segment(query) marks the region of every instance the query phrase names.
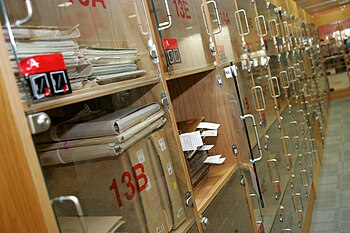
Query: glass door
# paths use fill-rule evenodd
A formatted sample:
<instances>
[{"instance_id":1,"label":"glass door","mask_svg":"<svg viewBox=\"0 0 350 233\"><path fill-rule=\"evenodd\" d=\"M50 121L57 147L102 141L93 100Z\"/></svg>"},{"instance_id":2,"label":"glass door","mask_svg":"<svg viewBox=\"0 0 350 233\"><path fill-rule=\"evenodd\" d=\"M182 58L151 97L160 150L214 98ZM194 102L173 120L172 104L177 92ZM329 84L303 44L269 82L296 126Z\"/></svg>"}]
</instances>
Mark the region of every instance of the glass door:
<instances>
[{"instance_id":1,"label":"glass door","mask_svg":"<svg viewBox=\"0 0 350 233\"><path fill-rule=\"evenodd\" d=\"M26 7L23 2L1 1L1 5L7 9L1 12L6 26L4 30L10 60L19 83L20 91L23 97L23 106L31 127L33 138L58 224L61 232L187 232L196 223L191 202L192 187L186 163L179 148L179 141L173 128L174 124L159 73L152 35L148 26L148 14L147 7L143 1L70 1L66 2L56 1L26 1ZM28 10L28 17L21 19L21 15L26 15Z\"/></svg>"}]
</instances>

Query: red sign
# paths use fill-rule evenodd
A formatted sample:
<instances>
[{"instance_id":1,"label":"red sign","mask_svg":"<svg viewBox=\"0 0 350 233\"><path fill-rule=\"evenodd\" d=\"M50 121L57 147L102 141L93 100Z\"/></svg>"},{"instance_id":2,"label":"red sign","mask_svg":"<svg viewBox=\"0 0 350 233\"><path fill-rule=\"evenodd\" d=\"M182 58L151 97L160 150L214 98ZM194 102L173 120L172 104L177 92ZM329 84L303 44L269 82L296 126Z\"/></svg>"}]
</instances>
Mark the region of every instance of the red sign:
<instances>
[{"instance_id":1,"label":"red sign","mask_svg":"<svg viewBox=\"0 0 350 233\"><path fill-rule=\"evenodd\" d=\"M178 49L178 46L177 39L173 38L165 38L163 39L162 40L162 45L164 50L167 50Z\"/></svg>"},{"instance_id":2,"label":"red sign","mask_svg":"<svg viewBox=\"0 0 350 233\"><path fill-rule=\"evenodd\" d=\"M66 70L66 67L62 54L52 54L48 55L39 55L24 59L20 61L20 66L21 70L24 75L31 75L35 74L51 72L53 71Z\"/></svg>"}]
</instances>

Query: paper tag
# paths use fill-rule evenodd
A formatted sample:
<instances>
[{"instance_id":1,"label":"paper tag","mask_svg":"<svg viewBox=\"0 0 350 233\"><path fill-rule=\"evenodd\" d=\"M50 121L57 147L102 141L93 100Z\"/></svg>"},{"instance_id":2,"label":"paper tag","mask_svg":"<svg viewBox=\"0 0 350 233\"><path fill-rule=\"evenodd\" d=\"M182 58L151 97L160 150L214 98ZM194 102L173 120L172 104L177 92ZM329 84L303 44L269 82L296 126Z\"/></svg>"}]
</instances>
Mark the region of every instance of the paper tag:
<instances>
[{"instance_id":1,"label":"paper tag","mask_svg":"<svg viewBox=\"0 0 350 233\"><path fill-rule=\"evenodd\" d=\"M184 213L184 209L182 208L180 208L177 212L177 218L180 218Z\"/></svg>"},{"instance_id":2,"label":"paper tag","mask_svg":"<svg viewBox=\"0 0 350 233\"><path fill-rule=\"evenodd\" d=\"M215 164L223 164L226 159L227 158L221 158L222 155L217 155L215 156L211 156L207 158L204 162L204 163Z\"/></svg>"},{"instance_id":3,"label":"paper tag","mask_svg":"<svg viewBox=\"0 0 350 233\"><path fill-rule=\"evenodd\" d=\"M151 182L149 176L147 176L147 182L146 191L149 191L152 187Z\"/></svg>"},{"instance_id":4,"label":"paper tag","mask_svg":"<svg viewBox=\"0 0 350 233\"><path fill-rule=\"evenodd\" d=\"M198 126L197 128L204 129L217 130L220 126L220 124L205 122L201 122Z\"/></svg>"},{"instance_id":5,"label":"paper tag","mask_svg":"<svg viewBox=\"0 0 350 233\"><path fill-rule=\"evenodd\" d=\"M163 224L159 225L161 226L156 227L156 232L159 233L163 232L165 228Z\"/></svg>"},{"instance_id":6,"label":"paper tag","mask_svg":"<svg viewBox=\"0 0 350 233\"><path fill-rule=\"evenodd\" d=\"M174 180L173 185L174 190L177 190L177 182L175 181Z\"/></svg>"},{"instance_id":7,"label":"paper tag","mask_svg":"<svg viewBox=\"0 0 350 233\"><path fill-rule=\"evenodd\" d=\"M171 162L167 163L167 166L168 174L171 175L173 174L173 170Z\"/></svg>"},{"instance_id":8,"label":"paper tag","mask_svg":"<svg viewBox=\"0 0 350 233\"><path fill-rule=\"evenodd\" d=\"M210 150L215 146L213 145L205 145L201 147L198 149L201 151L206 151Z\"/></svg>"},{"instance_id":9,"label":"paper tag","mask_svg":"<svg viewBox=\"0 0 350 233\"><path fill-rule=\"evenodd\" d=\"M145 162L145 158L143 150L139 150L138 152L137 150L137 156L139 163L144 163Z\"/></svg>"},{"instance_id":10,"label":"paper tag","mask_svg":"<svg viewBox=\"0 0 350 233\"><path fill-rule=\"evenodd\" d=\"M166 143L164 138L162 138L158 140L159 145L162 151L166 151L167 147L166 148Z\"/></svg>"},{"instance_id":11,"label":"paper tag","mask_svg":"<svg viewBox=\"0 0 350 233\"><path fill-rule=\"evenodd\" d=\"M205 130L207 131L203 131L201 135L203 137L216 137L218 133L218 131L216 130Z\"/></svg>"},{"instance_id":12,"label":"paper tag","mask_svg":"<svg viewBox=\"0 0 350 233\"><path fill-rule=\"evenodd\" d=\"M181 142L183 151L191 151L197 149L197 147L204 145L199 131L195 131L197 132L181 134L180 137Z\"/></svg>"},{"instance_id":13,"label":"paper tag","mask_svg":"<svg viewBox=\"0 0 350 233\"><path fill-rule=\"evenodd\" d=\"M225 69L224 67L224 70L226 78L233 78L232 71L231 73L231 68L230 67L226 67Z\"/></svg>"}]
</instances>

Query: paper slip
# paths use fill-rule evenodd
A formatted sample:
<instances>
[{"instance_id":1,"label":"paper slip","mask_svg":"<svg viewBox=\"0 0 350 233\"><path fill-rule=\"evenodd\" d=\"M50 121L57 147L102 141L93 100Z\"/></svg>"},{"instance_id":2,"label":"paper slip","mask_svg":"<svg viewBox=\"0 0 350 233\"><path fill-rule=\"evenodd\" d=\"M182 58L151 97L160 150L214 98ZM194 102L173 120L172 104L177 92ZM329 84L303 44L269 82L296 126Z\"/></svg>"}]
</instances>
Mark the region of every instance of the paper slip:
<instances>
[{"instance_id":1,"label":"paper slip","mask_svg":"<svg viewBox=\"0 0 350 233\"><path fill-rule=\"evenodd\" d=\"M201 135L203 137L216 137L218 133L217 130L205 130L207 131L203 131Z\"/></svg>"},{"instance_id":2,"label":"paper slip","mask_svg":"<svg viewBox=\"0 0 350 233\"><path fill-rule=\"evenodd\" d=\"M201 151L206 151L210 150L215 146L213 145L204 145L200 148L198 149Z\"/></svg>"},{"instance_id":3,"label":"paper slip","mask_svg":"<svg viewBox=\"0 0 350 233\"><path fill-rule=\"evenodd\" d=\"M227 158L221 158L222 155L217 155L215 156L211 156L207 158L204 162L204 163L215 164L223 164L226 159Z\"/></svg>"},{"instance_id":4,"label":"paper slip","mask_svg":"<svg viewBox=\"0 0 350 233\"><path fill-rule=\"evenodd\" d=\"M203 142L199 131L196 131L196 132L181 134L180 137L181 142L183 151L190 151L194 150L203 145Z\"/></svg>"},{"instance_id":5,"label":"paper slip","mask_svg":"<svg viewBox=\"0 0 350 233\"><path fill-rule=\"evenodd\" d=\"M205 122L201 122L198 126L197 128L203 129L216 130L220 127L220 124Z\"/></svg>"}]
</instances>

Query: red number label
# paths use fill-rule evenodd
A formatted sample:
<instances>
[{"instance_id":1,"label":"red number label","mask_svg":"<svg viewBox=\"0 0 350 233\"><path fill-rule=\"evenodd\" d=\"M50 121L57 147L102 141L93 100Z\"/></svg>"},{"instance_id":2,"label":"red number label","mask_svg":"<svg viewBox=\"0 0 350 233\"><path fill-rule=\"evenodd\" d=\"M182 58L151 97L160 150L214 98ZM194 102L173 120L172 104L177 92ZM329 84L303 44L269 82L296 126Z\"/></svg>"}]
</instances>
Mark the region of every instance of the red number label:
<instances>
[{"instance_id":1,"label":"red number label","mask_svg":"<svg viewBox=\"0 0 350 233\"><path fill-rule=\"evenodd\" d=\"M185 19L191 19L190 12L189 14L188 2L185 0L173 0L173 4L174 3L176 8L177 16Z\"/></svg>"},{"instance_id":2,"label":"red number label","mask_svg":"<svg viewBox=\"0 0 350 233\"><path fill-rule=\"evenodd\" d=\"M149 181L145 173L145 171L144 166L140 163L132 167L135 178L136 179L137 187L138 192L140 193L146 189L149 182ZM134 184L132 175L127 171L125 171L121 176L121 183L127 187L128 191L124 193L125 197L127 200L131 200L135 197L136 189ZM119 207L123 207L123 203L121 195L118 186L116 178L113 178L112 183L109 187L110 191L114 191L117 201Z\"/></svg>"},{"instance_id":3,"label":"red number label","mask_svg":"<svg viewBox=\"0 0 350 233\"><path fill-rule=\"evenodd\" d=\"M105 4L104 0L91 0L92 6L92 7L96 7L96 3L100 3L101 6L105 9L107 9ZM90 0L78 0L79 3L83 6L88 6L90 2ZM74 0L69 0L69 2L74 3Z\"/></svg>"},{"instance_id":4,"label":"red number label","mask_svg":"<svg viewBox=\"0 0 350 233\"><path fill-rule=\"evenodd\" d=\"M231 22L227 11L220 11L219 14L220 12L220 16L221 20L224 25L231 25Z\"/></svg>"}]
</instances>

